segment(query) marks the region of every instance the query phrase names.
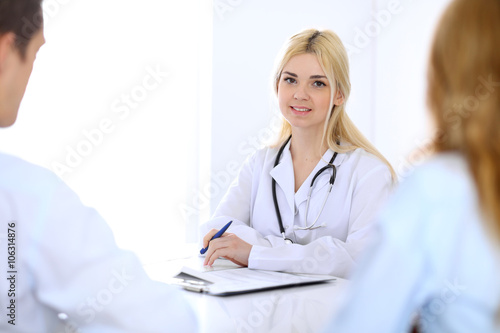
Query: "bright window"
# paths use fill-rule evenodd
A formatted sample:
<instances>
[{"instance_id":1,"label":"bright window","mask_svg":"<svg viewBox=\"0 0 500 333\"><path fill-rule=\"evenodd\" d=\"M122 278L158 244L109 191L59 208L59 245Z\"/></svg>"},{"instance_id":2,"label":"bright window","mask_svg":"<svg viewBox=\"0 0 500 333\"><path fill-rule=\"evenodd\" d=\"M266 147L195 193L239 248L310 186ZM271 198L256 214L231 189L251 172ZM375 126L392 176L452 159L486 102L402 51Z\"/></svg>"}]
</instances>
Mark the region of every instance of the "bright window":
<instances>
[{"instance_id":1,"label":"bright window","mask_svg":"<svg viewBox=\"0 0 500 333\"><path fill-rule=\"evenodd\" d=\"M167 257L185 243L197 241L196 231L199 219L204 213L192 198L198 187L200 168L209 163L200 154L209 143L203 136L209 135L210 117L210 95L212 8L210 2L201 0L181 1L137 0L45 0L44 7L46 45L39 52L17 122L12 128L0 131L0 149L56 171L78 194L84 203L97 208L113 230L120 246L135 251L145 263Z\"/></svg>"}]
</instances>

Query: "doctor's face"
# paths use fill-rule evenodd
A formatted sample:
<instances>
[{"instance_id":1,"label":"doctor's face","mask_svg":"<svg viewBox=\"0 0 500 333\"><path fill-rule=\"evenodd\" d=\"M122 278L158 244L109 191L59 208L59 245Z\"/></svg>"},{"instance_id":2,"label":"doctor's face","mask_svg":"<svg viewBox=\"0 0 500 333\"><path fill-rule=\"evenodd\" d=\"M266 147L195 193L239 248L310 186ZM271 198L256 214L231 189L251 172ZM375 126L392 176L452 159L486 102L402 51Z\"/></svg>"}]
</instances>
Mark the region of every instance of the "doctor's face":
<instances>
[{"instance_id":1,"label":"doctor's face","mask_svg":"<svg viewBox=\"0 0 500 333\"><path fill-rule=\"evenodd\" d=\"M323 132L323 127L329 110L331 88L330 83L321 67L315 54L307 53L298 55L292 57L284 67L278 85L278 100L280 109L285 119L289 122L293 129L313 130Z\"/></svg>"}]
</instances>

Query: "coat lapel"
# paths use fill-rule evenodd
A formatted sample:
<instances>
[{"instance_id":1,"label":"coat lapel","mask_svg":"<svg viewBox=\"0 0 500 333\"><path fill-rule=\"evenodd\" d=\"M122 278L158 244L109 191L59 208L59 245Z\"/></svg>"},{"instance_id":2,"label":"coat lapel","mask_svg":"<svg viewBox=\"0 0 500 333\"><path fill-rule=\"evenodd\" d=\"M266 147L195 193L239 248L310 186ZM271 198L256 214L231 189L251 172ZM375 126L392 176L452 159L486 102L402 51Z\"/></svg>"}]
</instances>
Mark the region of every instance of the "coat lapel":
<instances>
[{"instance_id":1,"label":"coat lapel","mask_svg":"<svg viewBox=\"0 0 500 333\"><path fill-rule=\"evenodd\" d=\"M283 151L279 164L270 171L270 175L276 182L276 192L279 203L280 192L285 195L286 201L289 208L293 213L295 211L294 194L294 176L293 165L289 148L290 143L289 142Z\"/></svg>"}]
</instances>

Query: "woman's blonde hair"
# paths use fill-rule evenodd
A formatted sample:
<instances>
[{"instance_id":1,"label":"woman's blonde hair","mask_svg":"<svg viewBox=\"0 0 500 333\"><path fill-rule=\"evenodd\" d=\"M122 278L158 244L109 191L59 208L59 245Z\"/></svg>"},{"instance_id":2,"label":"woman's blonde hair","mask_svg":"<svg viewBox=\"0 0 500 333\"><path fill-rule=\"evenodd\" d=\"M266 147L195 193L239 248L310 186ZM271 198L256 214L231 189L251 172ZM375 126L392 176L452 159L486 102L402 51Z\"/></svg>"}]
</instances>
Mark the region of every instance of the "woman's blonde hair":
<instances>
[{"instance_id":1,"label":"woman's blonde hair","mask_svg":"<svg viewBox=\"0 0 500 333\"><path fill-rule=\"evenodd\" d=\"M500 0L456 0L450 4L440 21L434 39L429 62L427 101L437 127L439 135L434 140L435 151L458 151L466 158L476 186L483 214L496 239L500 241Z\"/></svg>"},{"instance_id":2,"label":"woman's blonde hair","mask_svg":"<svg viewBox=\"0 0 500 333\"><path fill-rule=\"evenodd\" d=\"M330 30L307 29L291 37L284 46L275 70L273 78L273 88L277 96L278 88L283 69L290 59L294 56L308 53L315 54L330 84L331 89L330 106L323 134L328 148L339 153L343 153L360 148L376 156L388 166L395 181L396 175L391 165L377 149L370 143L349 118L345 110L346 103L350 94L351 86L349 76L349 63L346 49L338 36ZM279 145L286 141L291 134L291 126L283 117L281 127L276 145ZM334 86L343 97L343 104L334 106Z\"/></svg>"}]
</instances>

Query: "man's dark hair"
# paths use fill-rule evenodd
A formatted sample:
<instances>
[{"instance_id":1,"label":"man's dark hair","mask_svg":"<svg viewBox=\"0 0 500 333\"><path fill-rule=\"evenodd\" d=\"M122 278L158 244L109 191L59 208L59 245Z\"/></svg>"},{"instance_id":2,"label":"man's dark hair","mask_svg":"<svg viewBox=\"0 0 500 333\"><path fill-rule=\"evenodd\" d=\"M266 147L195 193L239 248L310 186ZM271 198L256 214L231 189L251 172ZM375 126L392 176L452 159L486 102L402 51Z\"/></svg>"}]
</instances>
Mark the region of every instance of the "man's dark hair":
<instances>
[{"instance_id":1,"label":"man's dark hair","mask_svg":"<svg viewBox=\"0 0 500 333\"><path fill-rule=\"evenodd\" d=\"M42 0L0 0L0 35L11 32L12 32L16 35L15 46L19 51L22 58L26 55L26 50L29 43L35 34L39 31L43 24L43 13L41 7Z\"/></svg>"}]
</instances>

